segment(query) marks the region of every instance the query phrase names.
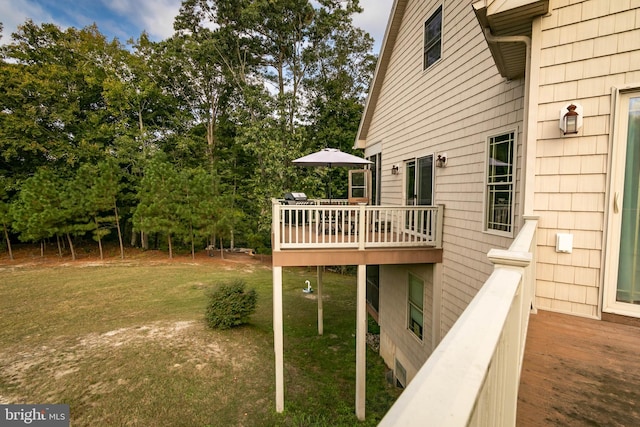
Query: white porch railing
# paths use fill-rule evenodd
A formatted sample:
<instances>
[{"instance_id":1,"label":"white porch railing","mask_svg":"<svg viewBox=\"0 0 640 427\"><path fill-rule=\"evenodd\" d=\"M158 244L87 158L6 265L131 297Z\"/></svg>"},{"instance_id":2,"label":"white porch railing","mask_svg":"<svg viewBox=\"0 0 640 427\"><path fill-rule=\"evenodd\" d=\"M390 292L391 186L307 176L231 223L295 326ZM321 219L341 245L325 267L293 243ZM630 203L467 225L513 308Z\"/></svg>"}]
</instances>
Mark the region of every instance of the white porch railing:
<instances>
[{"instance_id":1,"label":"white porch railing","mask_svg":"<svg viewBox=\"0 0 640 427\"><path fill-rule=\"evenodd\" d=\"M286 201L273 199L273 250L327 248L343 248L364 249L380 247L408 247L425 246L441 248L442 236L443 206L384 206L350 205L334 200L330 206L322 201L309 201L304 204L286 204Z\"/></svg>"},{"instance_id":2,"label":"white porch railing","mask_svg":"<svg viewBox=\"0 0 640 427\"><path fill-rule=\"evenodd\" d=\"M402 394L378 426L515 426L518 390L529 317L532 306L533 289L535 278L535 254L537 219L528 219L509 250L491 250L488 255L495 266L493 273Z\"/></svg>"}]
</instances>

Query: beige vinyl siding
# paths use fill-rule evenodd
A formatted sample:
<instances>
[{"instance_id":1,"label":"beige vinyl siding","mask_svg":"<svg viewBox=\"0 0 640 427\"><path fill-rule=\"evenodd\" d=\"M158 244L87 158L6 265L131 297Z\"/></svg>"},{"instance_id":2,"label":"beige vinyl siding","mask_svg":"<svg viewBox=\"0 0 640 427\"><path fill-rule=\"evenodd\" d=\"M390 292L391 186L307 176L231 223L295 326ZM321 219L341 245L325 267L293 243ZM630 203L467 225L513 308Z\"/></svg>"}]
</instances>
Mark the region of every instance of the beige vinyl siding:
<instances>
[{"instance_id":1,"label":"beige vinyl siding","mask_svg":"<svg viewBox=\"0 0 640 427\"><path fill-rule=\"evenodd\" d=\"M542 19L538 128L535 194L535 213L539 215L537 283L536 303L539 308L591 317L599 317L603 234L605 220L611 104L611 87L640 82L640 1L622 1L594 0L578 2L556 1L550 1L550 14ZM558 126L559 110L569 102L577 102L583 106L584 124L576 137L562 136ZM574 248L571 254L556 253L555 248L556 235L560 232L574 234Z\"/></svg>"},{"instance_id":2,"label":"beige vinyl siding","mask_svg":"<svg viewBox=\"0 0 640 427\"><path fill-rule=\"evenodd\" d=\"M433 265L395 266L380 266L380 277L379 320L381 327L380 353L388 367L394 367L396 358L407 371L407 380L409 383L415 374L428 358L432 351L433 305ZM408 328L408 289L409 271L424 282L423 319L423 339L419 340Z\"/></svg>"},{"instance_id":3,"label":"beige vinyl siding","mask_svg":"<svg viewBox=\"0 0 640 427\"><path fill-rule=\"evenodd\" d=\"M417 157L448 152L447 168L435 168L435 203L445 205L443 240L443 269L441 320L441 337L447 332L480 288L493 269L486 255L490 248L507 248L512 239L483 232L484 210L484 189L487 138L498 133L515 131L518 157L516 164L517 191L521 172L523 99L524 88L522 80L508 82L499 76L471 7L471 1L445 1L443 12L443 43L441 60L426 70L422 70L423 23L442 2L418 0L409 1L368 131L367 142L382 142L382 173L381 196L383 204L403 204L404 178L403 161ZM400 166L400 175L391 175L392 164ZM518 190L515 199L515 212L520 211ZM517 215L515 234L521 221Z\"/></svg>"}]
</instances>

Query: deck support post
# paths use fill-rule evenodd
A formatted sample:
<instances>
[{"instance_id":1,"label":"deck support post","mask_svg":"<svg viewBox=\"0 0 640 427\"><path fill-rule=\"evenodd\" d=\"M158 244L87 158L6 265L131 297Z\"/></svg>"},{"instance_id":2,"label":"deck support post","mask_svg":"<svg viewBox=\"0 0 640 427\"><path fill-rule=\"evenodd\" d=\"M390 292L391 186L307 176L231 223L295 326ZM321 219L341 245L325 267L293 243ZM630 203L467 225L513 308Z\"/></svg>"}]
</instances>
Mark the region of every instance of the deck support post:
<instances>
[{"instance_id":1,"label":"deck support post","mask_svg":"<svg viewBox=\"0 0 640 427\"><path fill-rule=\"evenodd\" d=\"M317 290L318 312L318 335L323 335L323 298L322 291L323 285L322 280L323 266L317 266Z\"/></svg>"},{"instance_id":2,"label":"deck support post","mask_svg":"<svg viewBox=\"0 0 640 427\"><path fill-rule=\"evenodd\" d=\"M356 332L356 415L359 420L363 421L365 418L366 378L366 345L367 323L366 298L366 265L358 265L357 276L357 306L356 315L357 319Z\"/></svg>"},{"instance_id":3,"label":"deck support post","mask_svg":"<svg viewBox=\"0 0 640 427\"><path fill-rule=\"evenodd\" d=\"M280 266L273 266L273 318L274 340L275 364L276 386L276 412L281 413L284 411L284 377L283 354L283 319L282 272L283 268Z\"/></svg>"}]
</instances>

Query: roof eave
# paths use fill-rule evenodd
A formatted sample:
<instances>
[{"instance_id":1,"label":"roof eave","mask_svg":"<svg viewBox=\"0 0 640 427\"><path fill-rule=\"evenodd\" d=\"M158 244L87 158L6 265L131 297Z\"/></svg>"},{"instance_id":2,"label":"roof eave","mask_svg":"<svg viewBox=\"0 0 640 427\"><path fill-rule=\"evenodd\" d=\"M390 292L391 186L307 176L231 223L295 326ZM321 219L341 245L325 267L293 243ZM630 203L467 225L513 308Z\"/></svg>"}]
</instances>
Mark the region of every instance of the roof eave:
<instances>
[{"instance_id":1,"label":"roof eave","mask_svg":"<svg viewBox=\"0 0 640 427\"><path fill-rule=\"evenodd\" d=\"M535 17L547 14L549 9L549 0L481 0L472 5L476 17L483 30L489 30L494 37L508 36L531 36L531 23ZM523 76L525 69L525 47L520 43L507 43L491 41L485 37L490 51L500 74L507 79L515 79Z\"/></svg>"}]
</instances>

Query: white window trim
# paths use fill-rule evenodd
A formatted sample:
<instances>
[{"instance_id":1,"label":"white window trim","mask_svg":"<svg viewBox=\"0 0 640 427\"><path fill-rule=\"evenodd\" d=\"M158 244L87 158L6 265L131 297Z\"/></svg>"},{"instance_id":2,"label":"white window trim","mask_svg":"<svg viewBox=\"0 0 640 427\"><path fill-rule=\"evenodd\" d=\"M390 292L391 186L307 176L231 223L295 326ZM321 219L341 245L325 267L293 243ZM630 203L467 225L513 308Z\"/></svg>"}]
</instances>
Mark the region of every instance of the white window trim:
<instances>
[{"instance_id":1,"label":"white window trim","mask_svg":"<svg viewBox=\"0 0 640 427\"><path fill-rule=\"evenodd\" d=\"M497 132L487 136L485 142L485 156L484 169L483 192L483 218L482 222L483 232L488 234L507 237L513 237L515 228L516 189L517 185L518 131L516 128L512 128ZM501 136L509 133L513 133L513 153L511 201L510 227L510 231L501 231L488 228L488 189L489 167L490 146L489 146L491 138Z\"/></svg>"}]
</instances>

